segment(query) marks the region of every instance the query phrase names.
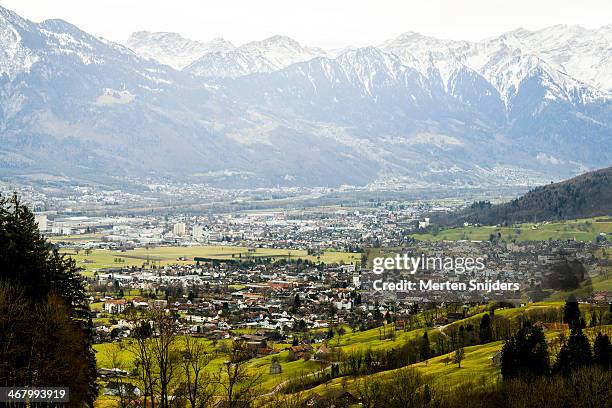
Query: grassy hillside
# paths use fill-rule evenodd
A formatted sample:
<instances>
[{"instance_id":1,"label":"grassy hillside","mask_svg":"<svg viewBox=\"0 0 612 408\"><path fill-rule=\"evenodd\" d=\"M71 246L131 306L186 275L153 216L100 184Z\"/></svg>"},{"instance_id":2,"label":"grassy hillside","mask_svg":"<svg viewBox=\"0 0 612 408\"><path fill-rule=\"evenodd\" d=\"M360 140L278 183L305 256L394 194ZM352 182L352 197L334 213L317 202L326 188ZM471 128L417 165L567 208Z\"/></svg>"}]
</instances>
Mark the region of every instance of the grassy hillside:
<instances>
[{"instance_id":1,"label":"grassy hillside","mask_svg":"<svg viewBox=\"0 0 612 408\"><path fill-rule=\"evenodd\" d=\"M430 241L438 241L447 240L452 241L465 240L487 241L492 234L496 235L501 234L501 240L512 241L529 241L562 240L573 239L584 242L592 242L600 233L612 234L612 218L606 217L591 218L552 222L532 223L522 223L507 227L487 226L480 226L454 227L441 230L435 234L429 233L420 233L411 235L417 240Z\"/></svg>"},{"instance_id":2,"label":"grassy hillside","mask_svg":"<svg viewBox=\"0 0 612 408\"><path fill-rule=\"evenodd\" d=\"M501 379L500 367L492 364L492 355L502 349L504 341L495 341L487 344L465 347L465 355L460 367L451 361L454 353L444 354L410 366L424 374L430 384L443 386L447 389L467 383L474 383L484 386L492 385ZM337 378L331 381L308 390L305 395L317 394L324 395L343 388L354 392L357 388L357 384L360 378ZM606 325L595 328L588 328L583 331L592 342L598 331L610 335L612 331L612 325ZM545 334L547 342L552 343L562 335L568 335L569 331L550 331ZM396 376L397 371L402 369L398 369L377 373L372 376L380 380L390 379ZM552 361L556 358L554 348L550 350Z\"/></svg>"}]
</instances>

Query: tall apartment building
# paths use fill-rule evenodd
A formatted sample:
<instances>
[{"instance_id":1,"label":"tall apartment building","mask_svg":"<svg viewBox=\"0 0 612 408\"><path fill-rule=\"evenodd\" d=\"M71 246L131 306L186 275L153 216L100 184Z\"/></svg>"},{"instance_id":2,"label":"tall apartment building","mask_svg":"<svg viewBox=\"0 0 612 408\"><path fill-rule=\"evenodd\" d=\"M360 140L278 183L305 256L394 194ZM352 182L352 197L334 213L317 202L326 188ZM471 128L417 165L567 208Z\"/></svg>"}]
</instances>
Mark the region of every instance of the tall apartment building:
<instances>
[{"instance_id":1,"label":"tall apartment building","mask_svg":"<svg viewBox=\"0 0 612 408\"><path fill-rule=\"evenodd\" d=\"M186 233L186 224L182 222L178 222L180 223L175 223L173 227L173 234L177 236L184 236Z\"/></svg>"}]
</instances>

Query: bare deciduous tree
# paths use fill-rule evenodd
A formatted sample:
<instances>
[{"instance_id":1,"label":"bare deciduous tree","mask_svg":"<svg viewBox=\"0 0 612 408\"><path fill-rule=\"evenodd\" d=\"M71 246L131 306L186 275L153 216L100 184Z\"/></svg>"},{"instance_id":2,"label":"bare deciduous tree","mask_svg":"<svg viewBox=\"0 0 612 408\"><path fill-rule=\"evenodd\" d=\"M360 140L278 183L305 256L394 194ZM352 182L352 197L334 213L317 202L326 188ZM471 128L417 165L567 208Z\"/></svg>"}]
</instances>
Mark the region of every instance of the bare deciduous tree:
<instances>
[{"instance_id":1,"label":"bare deciduous tree","mask_svg":"<svg viewBox=\"0 0 612 408\"><path fill-rule=\"evenodd\" d=\"M117 343L111 343L110 346L105 349L105 357L114 373L112 382L116 382L119 401L119 407L124 408L130 406L134 399L135 395L127 391L126 384L124 377L120 371L124 371L126 367L124 362L121 358L121 354L124 350L123 344L119 342Z\"/></svg>"},{"instance_id":2,"label":"bare deciduous tree","mask_svg":"<svg viewBox=\"0 0 612 408\"><path fill-rule=\"evenodd\" d=\"M177 321L175 317L161 308L154 308L149 311L148 316L153 326L153 335L150 340L150 348L155 365L159 387L159 406L162 408L169 408L169 404L170 388L176 379L180 359L180 355L174 346L177 339L179 330Z\"/></svg>"},{"instance_id":3,"label":"bare deciduous tree","mask_svg":"<svg viewBox=\"0 0 612 408\"><path fill-rule=\"evenodd\" d=\"M130 343L129 349L134 356L134 371L143 385L144 406L147 406L147 402L150 396L151 407L155 408L155 402L156 378L154 374L154 361L151 346L152 327L149 321L145 319L141 320L135 310L128 314L128 320L133 324L133 339Z\"/></svg>"},{"instance_id":4,"label":"bare deciduous tree","mask_svg":"<svg viewBox=\"0 0 612 408\"><path fill-rule=\"evenodd\" d=\"M224 395L226 408L247 408L251 406L258 394L258 390L262 374L250 371L246 364L248 360L248 352L242 344L238 343L234 343L230 352L228 361L227 359L216 375L216 383L220 385Z\"/></svg>"},{"instance_id":5,"label":"bare deciduous tree","mask_svg":"<svg viewBox=\"0 0 612 408\"><path fill-rule=\"evenodd\" d=\"M184 390L186 398L192 408L204 408L210 405L216 389L213 379L206 370L206 368L215 355L208 352L206 346L203 342L186 335L183 341L181 356L181 363L185 384Z\"/></svg>"},{"instance_id":6,"label":"bare deciduous tree","mask_svg":"<svg viewBox=\"0 0 612 408\"><path fill-rule=\"evenodd\" d=\"M453 359L456 364L458 364L458 368L461 368L461 362L464 360L465 356L465 352L463 347L459 347L461 348L456 349L454 354L454 358Z\"/></svg>"}]
</instances>

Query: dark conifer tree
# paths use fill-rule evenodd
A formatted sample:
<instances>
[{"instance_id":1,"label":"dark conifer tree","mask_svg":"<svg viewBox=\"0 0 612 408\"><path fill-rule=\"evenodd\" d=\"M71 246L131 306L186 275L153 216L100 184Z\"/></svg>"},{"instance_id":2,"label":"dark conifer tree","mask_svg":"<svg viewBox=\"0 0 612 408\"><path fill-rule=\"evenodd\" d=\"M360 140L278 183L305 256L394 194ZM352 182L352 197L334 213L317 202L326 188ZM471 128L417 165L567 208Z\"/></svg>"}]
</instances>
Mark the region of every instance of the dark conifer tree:
<instances>
[{"instance_id":1,"label":"dark conifer tree","mask_svg":"<svg viewBox=\"0 0 612 408\"><path fill-rule=\"evenodd\" d=\"M487 343L492 341L492 336L491 319L488 313L485 313L482 318L480 323L479 334L479 339L482 344Z\"/></svg>"},{"instance_id":2,"label":"dark conifer tree","mask_svg":"<svg viewBox=\"0 0 612 408\"><path fill-rule=\"evenodd\" d=\"M0 383L5 386L46 386L71 384L71 402L92 405L97 395L95 358L92 348L92 324L83 281L74 260L63 256L40 234L32 212L14 195L10 198L0 197L0 285L7 297L0 296L0 341L4 354L0 368ZM16 304L29 309L29 313L19 314L4 313L2 309ZM44 365L45 356L54 363ZM72 372L63 371L61 367L70 367ZM45 384L36 383L37 379L46 380ZM20 342L10 341L10 337L18 338ZM10 300L10 296L17 296L18 300Z\"/></svg>"},{"instance_id":3,"label":"dark conifer tree","mask_svg":"<svg viewBox=\"0 0 612 408\"><path fill-rule=\"evenodd\" d=\"M568 340L562 347L558 355L555 367L556 371L563 373L565 375L569 375L578 368L590 365L592 362L592 350L588 339L583 332L581 327L578 326L571 329L571 332Z\"/></svg>"},{"instance_id":4,"label":"dark conifer tree","mask_svg":"<svg viewBox=\"0 0 612 408\"><path fill-rule=\"evenodd\" d=\"M605 370L612 370L612 348L610 340L608 336L604 335L600 332L597 336L594 342L594 362L599 365Z\"/></svg>"},{"instance_id":5,"label":"dark conifer tree","mask_svg":"<svg viewBox=\"0 0 612 408\"><path fill-rule=\"evenodd\" d=\"M431 349L429 340L427 332L425 332L422 338L419 347L420 360L426 360L430 358L431 356Z\"/></svg>"},{"instance_id":6,"label":"dark conifer tree","mask_svg":"<svg viewBox=\"0 0 612 408\"><path fill-rule=\"evenodd\" d=\"M295 309L299 309L301 305L301 300L299 296L299 294L296 294L294 298L293 306Z\"/></svg>"},{"instance_id":7,"label":"dark conifer tree","mask_svg":"<svg viewBox=\"0 0 612 408\"><path fill-rule=\"evenodd\" d=\"M566 301L564 308L564 322L567 323L570 329L580 325L581 317L579 308L578 303L575 296L571 294Z\"/></svg>"},{"instance_id":8,"label":"dark conifer tree","mask_svg":"<svg viewBox=\"0 0 612 408\"><path fill-rule=\"evenodd\" d=\"M501 371L504 380L516 378L541 376L549 373L550 367L548 348L544 335L541 328L526 324L513 336L508 339L502 348Z\"/></svg>"}]
</instances>

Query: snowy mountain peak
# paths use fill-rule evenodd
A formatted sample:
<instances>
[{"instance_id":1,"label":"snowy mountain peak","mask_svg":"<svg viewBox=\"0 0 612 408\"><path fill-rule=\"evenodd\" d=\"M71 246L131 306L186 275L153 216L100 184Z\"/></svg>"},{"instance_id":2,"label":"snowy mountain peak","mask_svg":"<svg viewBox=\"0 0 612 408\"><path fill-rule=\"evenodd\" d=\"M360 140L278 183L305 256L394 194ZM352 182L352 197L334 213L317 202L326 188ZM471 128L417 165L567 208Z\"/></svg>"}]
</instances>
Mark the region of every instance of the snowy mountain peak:
<instances>
[{"instance_id":1,"label":"snowy mountain peak","mask_svg":"<svg viewBox=\"0 0 612 408\"><path fill-rule=\"evenodd\" d=\"M363 90L364 94L373 96L377 87L395 86L408 68L402 64L401 60L396 56L392 54L384 52L378 48L374 47L364 47L347 51L336 58L336 60L343 71L347 79L356 87Z\"/></svg>"},{"instance_id":2,"label":"snowy mountain peak","mask_svg":"<svg viewBox=\"0 0 612 408\"><path fill-rule=\"evenodd\" d=\"M22 72L27 72L34 63L38 61L38 57L24 42L24 37L34 30L34 24L26 20L9 10L0 6L0 76L5 73L10 78Z\"/></svg>"},{"instance_id":3,"label":"snowy mountain peak","mask_svg":"<svg viewBox=\"0 0 612 408\"><path fill-rule=\"evenodd\" d=\"M69 32L80 31L77 27L70 23L62 19L47 19L38 24L41 27L49 30L58 31Z\"/></svg>"},{"instance_id":4,"label":"snowy mountain peak","mask_svg":"<svg viewBox=\"0 0 612 408\"><path fill-rule=\"evenodd\" d=\"M223 51L207 53L183 69L185 71L197 76L213 78L234 78L260 72L271 72L277 69L271 62L257 52L249 52L239 48L229 51Z\"/></svg>"},{"instance_id":5,"label":"snowy mountain peak","mask_svg":"<svg viewBox=\"0 0 612 408\"><path fill-rule=\"evenodd\" d=\"M260 41L256 41L245 44L240 47L241 51L260 56L269 61L271 65L277 69L281 69L298 62L302 62L314 58L328 55L322 49L303 46L298 42L287 36L276 35Z\"/></svg>"},{"instance_id":6,"label":"snowy mountain peak","mask_svg":"<svg viewBox=\"0 0 612 408\"><path fill-rule=\"evenodd\" d=\"M250 42L230 51L215 52L206 54L185 68L186 71L198 76L220 78L232 78L260 72L269 72L285 68L293 64L310 60L319 57L328 55L325 51L317 48L305 47L289 37L277 35L262 40Z\"/></svg>"},{"instance_id":7,"label":"snowy mountain peak","mask_svg":"<svg viewBox=\"0 0 612 408\"><path fill-rule=\"evenodd\" d=\"M558 70L566 73L580 81L604 91L612 91L612 62L610 58L612 51L612 31L605 26L598 29L589 29L576 25L557 25L534 31L524 30L515 30L496 38L503 40L509 47L520 49L522 53L536 55ZM486 42L490 45L495 44L495 38ZM476 49L483 44L475 44Z\"/></svg>"},{"instance_id":8,"label":"snowy mountain peak","mask_svg":"<svg viewBox=\"0 0 612 408\"><path fill-rule=\"evenodd\" d=\"M399 57L393 54L385 52L376 47L362 47L352 50L350 50L337 57L337 60L341 66L345 67L349 65L353 67L359 66L364 67L368 67L373 73L384 71L390 75L393 75L398 72L405 70L406 66L402 62Z\"/></svg>"},{"instance_id":9,"label":"snowy mountain peak","mask_svg":"<svg viewBox=\"0 0 612 408\"><path fill-rule=\"evenodd\" d=\"M441 39L431 36L425 35L421 33L413 31L408 31L392 39L386 41L379 45L380 48L398 47L423 48L427 47L440 48L447 48L454 44L460 44L465 42Z\"/></svg>"},{"instance_id":10,"label":"snowy mountain peak","mask_svg":"<svg viewBox=\"0 0 612 408\"><path fill-rule=\"evenodd\" d=\"M216 38L208 42L201 42L188 39L183 37L179 34L170 32L158 32L140 31L132 34L125 44L139 55L170 66L178 70L182 69L207 53L220 52L233 50L235 47L232 43L221 38Z\"/></svg>"},{"instance_id":11,"label":"snowy mountain peak","mask_svg":"<svg viewBox=\"0 0 612 408\"><path fill-rule=\"evenodd\" d=\"M230 50L236 48L234 44L229 41L228 41L221 37L216 37L207 42L211 53L212 52L223 51Z\"/></svg>"},{"instance_id":12,"label":"snowy mountain peak","mask_svg":"<svg viewBox=\"0 0 612 408\"><path fill-rule=\"evenodd\" d=\"M295 40L287 36L279 35L275 35L264 39L260 41L255 41L245 44L244 48L248 48L250 44L251 45L278 46L281 46L297 48L302 48L302 46Z\"/></svg>"},{"instance_id":13,"label":"snowy mountain peak","mask_svg":"<svg viewBox=\"0 0 612 408\"><path fill-rule=\"evenodd\" d=\"M10 23L25 23L28 21L23 18L9 9L5 8L0 5L0 20L4 20Z\"/></svg>"}]
</instances>

